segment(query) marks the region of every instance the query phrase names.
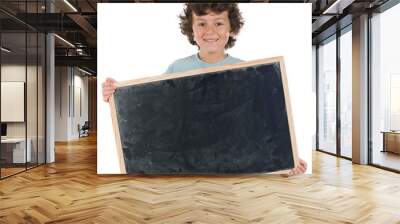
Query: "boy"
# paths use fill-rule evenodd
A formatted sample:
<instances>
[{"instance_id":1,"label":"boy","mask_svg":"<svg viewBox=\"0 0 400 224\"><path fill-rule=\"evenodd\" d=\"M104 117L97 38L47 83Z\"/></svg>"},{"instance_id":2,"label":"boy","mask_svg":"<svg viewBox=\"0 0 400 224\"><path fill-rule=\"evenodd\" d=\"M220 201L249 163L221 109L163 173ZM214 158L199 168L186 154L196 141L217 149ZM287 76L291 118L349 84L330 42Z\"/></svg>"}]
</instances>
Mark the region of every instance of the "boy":
<instances>
[{"instance_id":1,"label":"boy","mask_svg":"<svg viewBox=\"0 0 400 224\"><path fill-rule=\"evenodd\" d=\"M183 14L179 16L181 32L188 37L189 42L193 45L197 45L198 49L198 53L191 56L176 60L167 68L166 74L170 73L181 72L189 70L210 67L219 66L241 62L243 61L233 57L225 53L225 50L234 46L238 34L244 23L240 12L237 5L233 3L228 4L220 3L186 3ZM102 86L103 100L108 103L109 97L115 92L115 80L107 77L106 81ZM294 175L306 172L307 165L304 160L300 159L297 165L290 171L289 175Z\"/></svg>"}]
</instances>

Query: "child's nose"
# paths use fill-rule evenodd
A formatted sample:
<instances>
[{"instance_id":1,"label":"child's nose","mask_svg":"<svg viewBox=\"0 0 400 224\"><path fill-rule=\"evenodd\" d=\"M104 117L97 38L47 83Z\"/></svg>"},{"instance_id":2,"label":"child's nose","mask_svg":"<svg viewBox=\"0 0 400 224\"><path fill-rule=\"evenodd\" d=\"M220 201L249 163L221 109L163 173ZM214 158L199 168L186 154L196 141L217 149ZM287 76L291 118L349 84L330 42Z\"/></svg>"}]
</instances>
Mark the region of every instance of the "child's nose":
<instances>
[{"instance_id":1,"label":"child's nose","mask_svg":"<svg viewBox=\"0 0 400 224\"><path fill-rule=\"evenodd\" d=\"M209 25L207 26L206 27L206 33L214 33L215 32L215 28L213 26Z\"/></svg>"}]
</instances>

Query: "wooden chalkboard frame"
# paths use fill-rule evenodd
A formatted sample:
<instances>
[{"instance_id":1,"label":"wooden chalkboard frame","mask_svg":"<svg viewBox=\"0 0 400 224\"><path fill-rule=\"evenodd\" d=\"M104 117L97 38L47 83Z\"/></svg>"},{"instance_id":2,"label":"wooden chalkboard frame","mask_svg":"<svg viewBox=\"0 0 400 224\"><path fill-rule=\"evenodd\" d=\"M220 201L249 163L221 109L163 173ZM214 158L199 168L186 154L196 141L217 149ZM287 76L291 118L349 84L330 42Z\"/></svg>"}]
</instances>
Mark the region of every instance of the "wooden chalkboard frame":
<instances>
[{"instance_id":1,"label":"wooden chalkboard frame","mask_svg":"<svg viewBox=\"0 0 400 224\"><path fill-rule=\"evenodd\" d=\"M243 62L235 64L199 69L176 73L165 74L137 79L119 82L116 83L117 88L122 87L164 80L193 76L208 73L241 68L265 64L279 63L284 93L287 114L289 126L290 137L291 141L294 164L297 164L298 160L297 146L293 119L287 79L286 71L284 63L284 59L281 55L277 57L275 57ZM126 174L126 168L124 159L120 134L117 117L114 95L112 95L109 102L111 113L113 129L114 131L120 171L121 174ZM269 174L287 174L289 170L281 170L283 171L272 172Z\"/></svg>"}]
</instances>

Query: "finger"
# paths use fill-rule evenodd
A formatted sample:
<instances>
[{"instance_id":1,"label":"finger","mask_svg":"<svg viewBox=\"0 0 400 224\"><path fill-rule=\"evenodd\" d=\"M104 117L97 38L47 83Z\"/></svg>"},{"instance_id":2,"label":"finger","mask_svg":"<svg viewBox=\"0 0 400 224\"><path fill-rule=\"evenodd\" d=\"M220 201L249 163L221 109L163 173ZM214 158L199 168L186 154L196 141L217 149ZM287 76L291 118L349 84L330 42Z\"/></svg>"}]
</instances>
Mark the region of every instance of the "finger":
<instances>
[{"instance_id":1,"label":"finger","mask_svg":"<svg viewBox=\"0 0 400 224\"><path fill-rule=\"evenodd\" d=\"M296 175L298 171L298 168L296 167L292 169L293 173L293 175Z\"/></svg>"},{"instance_id":2,"label":"finger","mask_svg":"<svg viewBox=\"0 0 400 224\"><path fill-rule=\"evenodd\" d=\"M108 91L115 91L115 88L109 87L107 87L102 90L103 92Z\"/></svg>"},{"instance_id":3,"label":"finger","mask_svg":"<svg viewBox=\"0 0 400 224\"><path fill-rule=\"evenodd\" d=\"M102 95L106 97L110 97L114 92L104 92Z\"/></svg>"},{"instance_id":4,"label":"finger","mask_svg":"<svg viewBox=\"0 0 400 224\"><path fill-rule=\"evenodd\" d=\"M115 86L115 83L109 82L104 82L103 85L103 87L111 86Z\"/></svg>"},{"instance_id":5,"label":"finger","mask_svg":"<svg viewBox=\"0 0 400 224\"><path fill-rule=\"evenodd\" d=\"M307 164L305 164L302 166L304 169L305 170L307 170Z\"/></svg>"},{"instance_id":6,"label":"finger","mask_svg":"<svg viewBox=\"0 0 400 224\"><path fill-rule=\"evenodd\" d=\"M106 83L105 81L106 85L110 85L108 86L113 85L114 82L113 82L109 80L107 80Z\"/></svg>"},{"instance_id":7,"label":"finger","mask_svg":"<svg viewBox=\"0 0 400 224\"><path fill-rule=\"evenodd\" d=\"M103 88L102 92L111 91L115 91L115 88L110 87L106 87L104 88Z\"/></svg>"},{"instance_id":8,"label":"finger","mask_svg":"<svg viewBox=\"0 0 400 224\"><path fill-rule=\"evenodd\" d=\"M297 174L301 174L302 173L302 169L301 166L297 168Z\"/></svg>"},{"instance_id":9,"label":"finger","mask_svg":"<svg viewBox=\"0 0 400 224\"><path fill-rule=\"evenodd\" d=\"M286 178L290 176L290 173L283 173L285 174L281 174L279 175Z\"/></svg>"},{"instance_id":10,"label":"finger","mask_svg":"<svg viewBox=\"0 0 400 224\"><path fill-rule=\"evenodd\" d=\"M118 87L113 83L107 83L101 87L104 89L105 88L110 88L115 89Z\"/></svg>"},{"instance_id":11,"label":"finger","mask_svg":"<svg viewBox=\"0 0 400 224\"><path fill-rule=\"evenodd\" d=\"M103 100L107 101L108 103L108 101L112 95L113 94L109 94L101 96L103 97Z\"/></svg>"},{"instance_id":12,"label":"finger","mask_svg":"<svg viewBox=\"0 0 400 224\"><path fill-rule=\"evenodd\" d=\"M117 82L114 80L108 80L105 82L109 85L113 85Z\"/></svg>"},{"instance_id":13,"label":"finger","mask_svg":"<svg viewBox=\"0 0 400 224\"><path fill-rule=\"evenodd\" d=\"M106 82L116 82L113 78L109 77L107 77L106 80Z\"/></svg>"},{"instance_id":14,"label":"finger","mask_svg":"<svg viewBox=\"0 0 400 224\"><path fill-rule=\"evenodd\" d=\"M305 163L303 167L305 173L307 170L307 164Z\"/></svg>"},{"instance_id":15,"label":"finger","mask_svg":"<svg viewBox=\"0 0 400 224\"><path fill-rule=\"evenodd\" d=\"M102 93L104 94L102 95L106 96L110 96L115 92L111 91L106 91Z\"/></svg>"},{"instance_id":16,"label":"finger","mask_svg":"<svg viewBox=\"0 0 400 224\"><path fill-rule=\"evenodd\" d=\"M115 89L110 87L107 87L103 89L102 92L113 91L115 91Z\"/></svg>"}]
</instances>

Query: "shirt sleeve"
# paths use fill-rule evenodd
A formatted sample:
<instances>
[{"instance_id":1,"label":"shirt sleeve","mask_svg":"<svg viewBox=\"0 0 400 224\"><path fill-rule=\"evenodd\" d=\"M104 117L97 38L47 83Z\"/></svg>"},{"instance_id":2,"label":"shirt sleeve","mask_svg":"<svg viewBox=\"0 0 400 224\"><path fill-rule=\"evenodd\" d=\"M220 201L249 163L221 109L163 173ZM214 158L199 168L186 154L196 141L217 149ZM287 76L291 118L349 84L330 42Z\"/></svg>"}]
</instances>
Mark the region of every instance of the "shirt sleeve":
<instances>
[{"instance_id":1,"label":"shirt sleeve","mask_svg":"<svg viewBox=\"0 0 400 224\"><path fill-rule=\"evenodd\" d=\"M165 74L174 73L174 63L173 63L169 65L167 69L164 73Z\"/></svg>"}]
</instances>

